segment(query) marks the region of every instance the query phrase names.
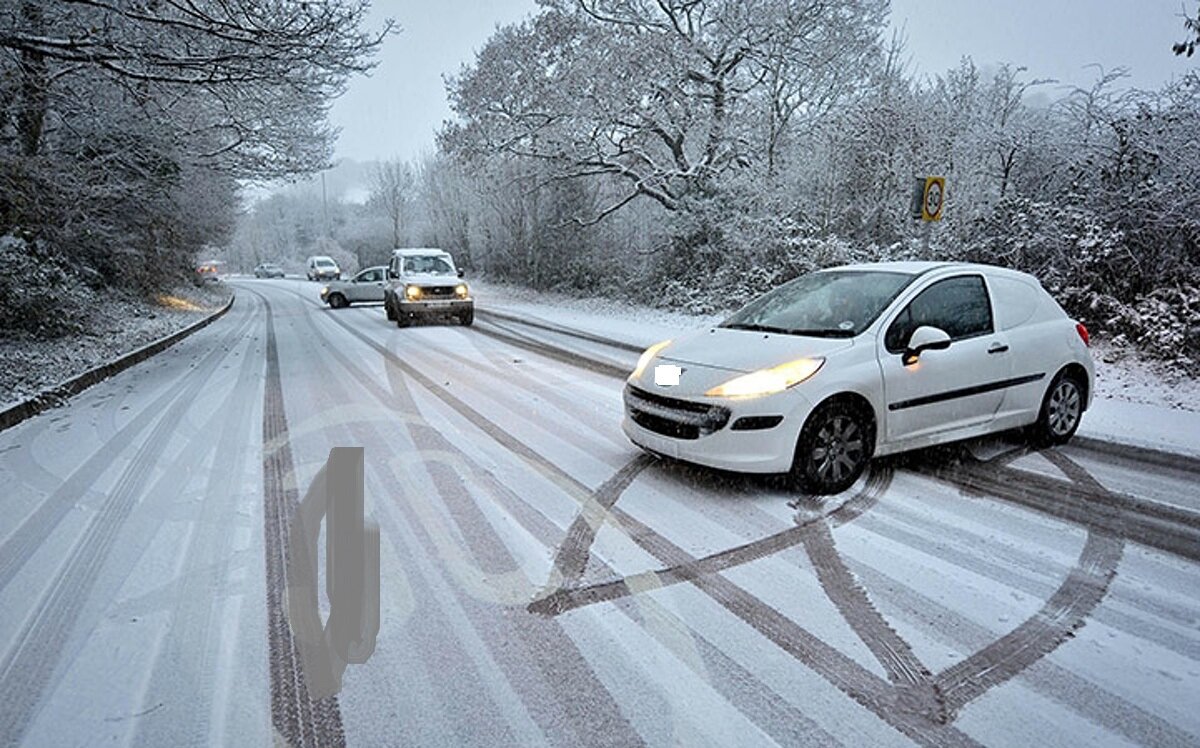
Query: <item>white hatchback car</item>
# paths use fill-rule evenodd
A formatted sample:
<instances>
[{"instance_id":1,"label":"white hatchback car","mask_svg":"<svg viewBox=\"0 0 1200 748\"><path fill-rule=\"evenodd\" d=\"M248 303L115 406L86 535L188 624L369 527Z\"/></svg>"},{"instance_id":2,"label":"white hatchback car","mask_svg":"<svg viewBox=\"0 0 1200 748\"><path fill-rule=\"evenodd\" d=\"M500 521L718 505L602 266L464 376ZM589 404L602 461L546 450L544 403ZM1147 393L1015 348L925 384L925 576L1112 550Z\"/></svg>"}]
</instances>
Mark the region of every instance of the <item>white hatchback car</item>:
<instances>
[{"instance_id":1,"label":"white hatchback car","mask_svg":"<svg viewBox=\"0 0 1200 748\"><path fill-rule=\"evenodd\" d=\"M716 327L652 346L643 354L625 387L623 430L635 444L653 453L722 469L758 473L790 473L805 491L836 494L854 484L869 458L1024 426L1038 444L1063 443L1074 434L1093 392L1094 372L1086 327L1072 320L1031 275L992 266L950 263L906 262L844 266L803 275L759 297Z\"/></svg>"}]
</instances>

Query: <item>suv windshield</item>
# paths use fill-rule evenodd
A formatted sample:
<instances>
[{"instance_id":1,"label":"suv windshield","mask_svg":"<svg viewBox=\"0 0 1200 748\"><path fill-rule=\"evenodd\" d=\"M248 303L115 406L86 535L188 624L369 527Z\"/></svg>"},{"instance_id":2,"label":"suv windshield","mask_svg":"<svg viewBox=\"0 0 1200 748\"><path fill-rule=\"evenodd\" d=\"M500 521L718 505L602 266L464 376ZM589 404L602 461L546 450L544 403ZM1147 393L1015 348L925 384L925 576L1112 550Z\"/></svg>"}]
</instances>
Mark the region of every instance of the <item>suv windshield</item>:
<instances>
[{"instance_id":1,"label":"suv windshield","mask_svg":"<svg viewBox=\"0 0 1200 748\"><path fill-rule=\"evenodd\" d=\"M451 275L455 273L453 266L445 258L438 256L413 256L404 259L403 270L406 273L422 274Z\"/></svg>"},{"instance_id":2,"label":"suv windshield","mask_svg":"<svg viewBox=\"0 0 1200 748\"><path fill-rule=\"evenodd\" d=\"M776 288L752 302L727 319L720 327L821 337L852 337L860 333L875 320L887 305L914 277L904 273L872 271L826 271L805 275Z\"/></svg>"},{"instance_id":3,"label":"suv windshield","mask_svg":"<svg viewBox=\"0 0 1200 748\"><path fill-rule=\"evenodd\" d=\"M315 261L315 265L319 267L337 267L333 261L326 259L319 259Z\"/></svg>"}]
</instances>

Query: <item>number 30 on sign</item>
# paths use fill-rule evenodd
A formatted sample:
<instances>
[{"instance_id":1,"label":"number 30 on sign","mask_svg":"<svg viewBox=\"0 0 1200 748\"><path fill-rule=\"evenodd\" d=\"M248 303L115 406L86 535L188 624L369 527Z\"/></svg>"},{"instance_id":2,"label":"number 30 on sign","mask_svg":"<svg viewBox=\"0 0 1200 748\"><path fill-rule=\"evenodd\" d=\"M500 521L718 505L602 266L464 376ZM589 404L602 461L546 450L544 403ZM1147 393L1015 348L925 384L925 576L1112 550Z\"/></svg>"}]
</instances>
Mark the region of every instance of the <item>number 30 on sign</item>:
<instances>
[{"instance_id":1,"label":"number 30 on sign","mask_svg":"<svg viewBox=\"0 0 1200 748\"><path fill-rule=\"evenodd\" d=\"M912 207L912 216L927 222L941 220L944 206L945 186L945 178L938 176L916 177L914 184Z\"/></svg>"}]
</instances>

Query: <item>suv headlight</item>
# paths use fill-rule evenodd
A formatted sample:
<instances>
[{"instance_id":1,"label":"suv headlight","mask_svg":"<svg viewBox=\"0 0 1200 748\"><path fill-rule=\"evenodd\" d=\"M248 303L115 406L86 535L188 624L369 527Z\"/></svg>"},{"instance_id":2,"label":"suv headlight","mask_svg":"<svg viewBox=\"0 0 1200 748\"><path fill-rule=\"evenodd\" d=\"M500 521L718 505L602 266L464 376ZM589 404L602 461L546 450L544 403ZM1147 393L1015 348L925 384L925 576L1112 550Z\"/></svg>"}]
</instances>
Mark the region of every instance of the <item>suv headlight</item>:
<instances>
[{"instance_id":1,"label":"suv headlight","mask_svg":"<svg viewBox=\"0 0 1200 748\"><path fill-rule=\"evenodd\" d=\"M756 371L737 377L707 391L705 396L736 398L752 398L781 392L812 377L823 365L825 358L802 358L773 367Z\"/></svg>"},{"instance_id":2,"label":"suv headlight","mask_svg":"<svg viewBox=\"0 0 1200 748\"><path fill-rule=\"evenodd\" d=\"M405 286L405 297L409 300L414 301L419 300L422 296L422 291L419 286L411 285Z\"/></svg>"},{"instance_id":3,"label":"suv headlight","mask_svg":"<svg viewBox=\"0 0 1200 748\"><path fill-rule=\"evenodd\" d=\"M458 284L455 288L455 294L457 298L462 299L466 299L468 296L468 288L466 284Z\"/></svg>"}]
</instances>

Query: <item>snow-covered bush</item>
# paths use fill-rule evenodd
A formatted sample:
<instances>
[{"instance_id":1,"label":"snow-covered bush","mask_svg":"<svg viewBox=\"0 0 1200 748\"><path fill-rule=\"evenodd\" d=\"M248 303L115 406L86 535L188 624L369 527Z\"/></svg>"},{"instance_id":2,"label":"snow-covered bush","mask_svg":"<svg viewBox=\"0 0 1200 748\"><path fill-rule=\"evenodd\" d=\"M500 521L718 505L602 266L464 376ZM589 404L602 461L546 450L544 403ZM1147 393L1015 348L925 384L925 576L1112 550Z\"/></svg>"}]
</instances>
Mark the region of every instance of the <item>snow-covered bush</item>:
<instances>
[{"instance_id":1,"label":"snow-covered bush","mask_svg":"<svg viewBox=\"0 0 1200 748\"><path fill-rule=\"evenodd\" d=\"M81 323L89 305L95 303L96 295L87 278L55 254L47 251L41 244L10 235L0 238L0 337L25 333L48 338L78 332L83 328Z\"/></svg>"}]
</instances>

